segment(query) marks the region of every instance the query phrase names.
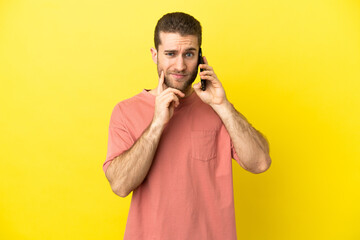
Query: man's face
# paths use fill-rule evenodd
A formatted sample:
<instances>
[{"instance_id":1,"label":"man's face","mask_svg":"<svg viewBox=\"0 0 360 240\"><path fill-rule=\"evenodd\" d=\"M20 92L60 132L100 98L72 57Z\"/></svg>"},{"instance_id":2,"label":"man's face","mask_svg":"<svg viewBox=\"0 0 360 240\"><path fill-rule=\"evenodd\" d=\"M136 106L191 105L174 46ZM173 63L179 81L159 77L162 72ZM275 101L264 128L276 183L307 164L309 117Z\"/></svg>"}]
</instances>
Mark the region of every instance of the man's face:
<instances>
[{"instance_id":1,"label":"man's face","mask_svg":"<svg viewBox=\"0 0 360 240\"><path fill-rule=\"evenodd\" d=\"M152 50L153 54L153 60L156 56L157 70L160 77L161 71L164 71L164 81L167 87L175 88L185 93L191 89L191 85L194 81L196 77L197 73L198 53L199 49L197 36L193 35L189 35L183 36L177 33L168 33L160 32L161 43L158 47L158 50ZM155 56L154 51L156 51Z\"/></svg>"}]
</instances>

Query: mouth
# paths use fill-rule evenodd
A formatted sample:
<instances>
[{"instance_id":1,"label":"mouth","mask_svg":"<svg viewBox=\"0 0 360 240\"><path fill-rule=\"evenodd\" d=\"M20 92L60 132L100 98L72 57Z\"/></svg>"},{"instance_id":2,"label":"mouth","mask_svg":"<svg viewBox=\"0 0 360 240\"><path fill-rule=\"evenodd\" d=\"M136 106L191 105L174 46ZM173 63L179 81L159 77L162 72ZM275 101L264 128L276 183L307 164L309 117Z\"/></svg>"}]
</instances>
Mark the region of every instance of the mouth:
<instances>
[{"instance_id":1,"label":"mouth","mask_svg":"<svg viewBox=\"0 0 360 240\"><path fill-rule=\"evenodd\" d=\"M176 79L178 80L179 78L179 80L186 77L188 75L180 74L172 74L174 73L170 74Z\"/></svg>"}]
</instances>

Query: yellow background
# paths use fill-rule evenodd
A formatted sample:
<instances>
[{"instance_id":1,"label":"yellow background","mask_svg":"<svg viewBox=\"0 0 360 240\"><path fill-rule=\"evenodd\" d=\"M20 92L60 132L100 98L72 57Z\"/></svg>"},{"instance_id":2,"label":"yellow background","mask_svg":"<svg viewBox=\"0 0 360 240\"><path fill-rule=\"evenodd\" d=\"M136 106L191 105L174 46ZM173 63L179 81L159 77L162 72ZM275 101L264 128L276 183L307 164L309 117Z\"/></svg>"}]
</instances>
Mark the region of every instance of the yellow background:
<instances>
[{"instance_id":1,"label":"yellow background","mask_svg":"<svg viewBox=\"0 0 360 240\"><path fill-rule=\"evenodd\" d=\"M265 173L257 175L245 171L233 160L234 188L238 239L360 239L360 111L360 2L355 0L203 1L132 1L17 0L0 2L0 133L1 137L0 200L0 239L122 239L131 197L121 198L113 194L101 168L106 156L108 127L111 111L117 102L138 93L144 88L154 88L157 84L156 65L151 61L150 49L153 45L153 33L156 22L165 13L175 11L188 12L197 18L203 25L203 52L225 87L228 98L249 121L269 139L272 167Z\"/></svg>"}]
</instances>

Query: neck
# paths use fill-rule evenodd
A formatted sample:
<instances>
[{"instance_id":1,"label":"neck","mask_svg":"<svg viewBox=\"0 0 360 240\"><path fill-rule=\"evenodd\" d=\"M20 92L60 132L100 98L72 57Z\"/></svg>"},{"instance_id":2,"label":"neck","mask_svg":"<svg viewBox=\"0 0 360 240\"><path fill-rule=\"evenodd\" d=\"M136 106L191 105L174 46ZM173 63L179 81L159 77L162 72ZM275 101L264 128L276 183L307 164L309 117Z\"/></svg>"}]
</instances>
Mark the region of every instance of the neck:
<instances>
[{"instance_id":1,"label":"neck","mask_svg":"<svg viewBox=\"0 0 360 240\"><path fill-rule=\"evenodd\" d=\"M190 86L188 90L183 93L185 93L185 97L187 97L191 95L193 93L194 89Z\"/></svg>"}]
</instances>

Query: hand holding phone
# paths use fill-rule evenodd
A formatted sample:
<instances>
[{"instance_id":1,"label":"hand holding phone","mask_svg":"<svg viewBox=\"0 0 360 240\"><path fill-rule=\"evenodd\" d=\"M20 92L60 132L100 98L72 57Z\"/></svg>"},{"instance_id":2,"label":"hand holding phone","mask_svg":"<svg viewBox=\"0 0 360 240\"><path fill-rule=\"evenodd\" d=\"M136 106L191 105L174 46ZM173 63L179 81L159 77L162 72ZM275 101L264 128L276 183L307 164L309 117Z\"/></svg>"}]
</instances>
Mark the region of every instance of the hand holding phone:
<instances>
[{"instance_id":1,"label":"hand holding phone","mask_svg":"<svg viewBox=\"0 0 360 240\"><path fill-rule=\"evenodd\" d=\"M204 63L202 55L202 50L200 47L199 51L198 62L198 67L199 65L200 64L204 64ZM201 90L205 91L206 89L206 80L201 79ZM201 72L204 70L200 68L200 72Z\"/></svg>"}]
</instances>

